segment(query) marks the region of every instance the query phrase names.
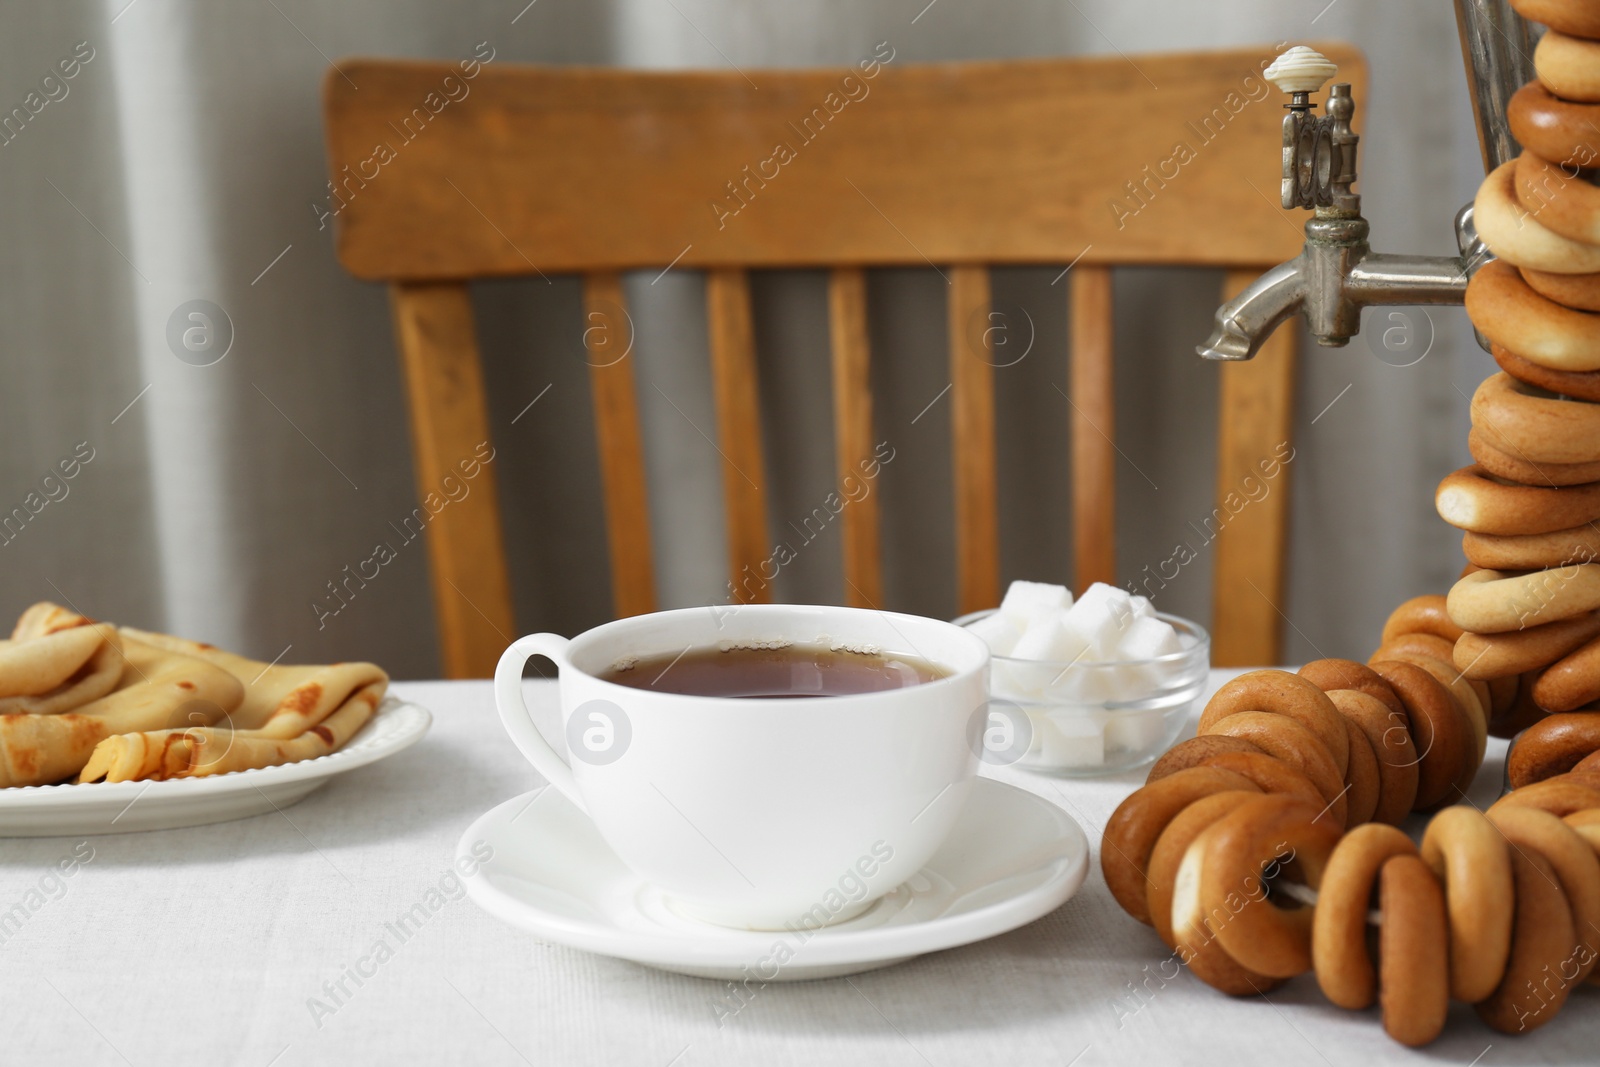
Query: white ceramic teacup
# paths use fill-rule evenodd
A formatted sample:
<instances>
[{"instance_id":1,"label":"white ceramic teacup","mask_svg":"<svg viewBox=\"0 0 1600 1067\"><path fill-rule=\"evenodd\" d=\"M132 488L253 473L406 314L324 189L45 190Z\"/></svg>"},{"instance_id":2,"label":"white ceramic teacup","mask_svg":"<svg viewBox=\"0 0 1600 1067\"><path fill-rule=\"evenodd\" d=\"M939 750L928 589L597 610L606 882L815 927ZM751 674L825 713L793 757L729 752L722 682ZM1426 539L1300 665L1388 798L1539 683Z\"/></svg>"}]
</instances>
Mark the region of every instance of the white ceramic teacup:
<instances>
[{"instance_id":1,"label":"white ceramic teacup","mask_svg":"<svg viewBox=\"0 0 1600 1067\"><path fill-rule=\"evenodd\" d=\"M967 797L982 749L989 653L983 641L958 626L928 618L852 608L796 605L745 605L673 610L616 620L569 639L546 633L522 637L505 650L496 670L495 697L502 723L521 752L552 784L589 815L615 854L637 874L661 887L685 913L714 923L754 928L815 927L859 913L922 867L945 839ZM772 699L695 696L624 686L599 677L621 661L703 648L734 647L772 640L911 655L950 672L944 678L900 688L848 695ZM533 655L547 656L558 668L563 733L570 760L564 760L534 727L521 695L524 663Z\"/></svg>"}]
</instances>

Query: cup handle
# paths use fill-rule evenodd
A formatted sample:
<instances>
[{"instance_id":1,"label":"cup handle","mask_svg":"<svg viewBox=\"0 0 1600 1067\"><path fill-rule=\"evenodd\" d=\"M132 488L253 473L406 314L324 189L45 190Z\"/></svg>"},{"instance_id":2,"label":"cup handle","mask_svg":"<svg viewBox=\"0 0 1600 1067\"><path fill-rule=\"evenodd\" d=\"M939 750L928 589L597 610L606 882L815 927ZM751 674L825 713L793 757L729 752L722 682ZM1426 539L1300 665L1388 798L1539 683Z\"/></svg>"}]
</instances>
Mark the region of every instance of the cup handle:
<instances>
[{"instance_id":1,"label":"cup handle","mask_svg":"<svg viewBox=\"0 0 1600 1067\"><path fill-rule=\"evenodd\" d=\"M556 664L558 673L569 667L565 652L570 642L567 638L551 633L537 633L520 638L508 647L498 661L494 683L495 702L503 727L522 754L549 782L586 814L587 810L570 767L535 727L523 699L522 674L526 661L535 654L546 656Z\"/></svg>"}]
</instances>

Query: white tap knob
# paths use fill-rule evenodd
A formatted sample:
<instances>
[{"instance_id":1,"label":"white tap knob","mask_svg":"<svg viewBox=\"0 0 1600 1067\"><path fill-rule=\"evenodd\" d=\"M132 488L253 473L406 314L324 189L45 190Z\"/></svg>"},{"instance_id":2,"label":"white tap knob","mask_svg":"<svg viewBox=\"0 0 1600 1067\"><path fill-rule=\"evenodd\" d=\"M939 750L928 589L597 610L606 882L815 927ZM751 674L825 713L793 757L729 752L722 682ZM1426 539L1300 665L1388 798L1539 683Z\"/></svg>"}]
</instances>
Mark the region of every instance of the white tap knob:
<instances>
[{"instance_id":1,"label":"white tap knob","mask_svg":"<svg viewBox=\"0 0 1600 1067\"><path fill-rule=\"evenodd\" d=\"M1336 65L1318 52L1306 46L1294 46L1278 57L1264 72L1264 76L1285 93L1315 92L1336 75L1338 69Z\"/></svg>"}]
</instances>

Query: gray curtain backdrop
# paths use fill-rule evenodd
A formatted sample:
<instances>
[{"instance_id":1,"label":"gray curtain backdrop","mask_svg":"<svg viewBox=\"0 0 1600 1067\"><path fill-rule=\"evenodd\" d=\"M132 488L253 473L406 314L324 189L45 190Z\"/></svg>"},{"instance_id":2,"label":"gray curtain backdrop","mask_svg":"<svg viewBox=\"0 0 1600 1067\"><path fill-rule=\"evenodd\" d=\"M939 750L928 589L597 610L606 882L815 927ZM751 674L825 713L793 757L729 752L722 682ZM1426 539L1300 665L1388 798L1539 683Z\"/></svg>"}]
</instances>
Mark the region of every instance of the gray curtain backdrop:
<instances>
[{"instance_id":1,"label":"gray curtain backdrop","mask_svg":"<svg viewBox=\"0 0 1600 1067\"><path fill-rule=\"evenodd\" d=\"M438 673L424 546L413 542L337 614L320 620L313 604L414 506L404 404L384 290L345 275L310 205L326 192L318 84L331 59L356 54L460 59L488 40L502 61L715 69L848 64L888 40L897 62L1156 51L1336 39L1356 42L1371 60L1360 187L1380 250L1452 253L1451 218L1482 177L1450 4L1359 0L1143 0L873 0L602 0L348 0L116 0L35 4L7 0L0 23L0 113L25 108L0 153L0 509L30 514L0 545L0 616L49 597L96 616L203 638L269 660L375 659L401 678ZM1387 610L1403 596L1446 589L1461 564L1458 540L1431 508L1436 479L1466 459L1467 396L1493 365L1471 342L1462 311L1370 312L1363 337L1347 349L1307 351L1296 420L1289 657L1368 654ZM572 632L606 619L610 603L576 282L487 283L476 290L519 628ZM1118 273L1119 554L1125 580L1168 555L1213 504L1216 372L1191 354L1207 331L1221 277L1209 272L1128 270ZM896 451L881 477L890 607L944 617L955 611L947 398L917 417L945 385L944 283L930 270L875 271L869 291L881 435ZM724 532L707 361L701 278L677 271L630 279L659 578L666 606L722 600ZM996 304L1028 311L1039 331L1028 358L1000 372L1003 577L1071 581L1068 461L1065 298L1054 268L997 271ZM781 271L754 282L775 533L821 504L833 487L824 276ZM776 584L785 600L839 600L840 556L836 529L804 547ZM1212 560L1204 551L1161 595L1162 608L1208 619ZM210 354L179 359L168 335L209 326Z\"/></svg>"}]
</instances>

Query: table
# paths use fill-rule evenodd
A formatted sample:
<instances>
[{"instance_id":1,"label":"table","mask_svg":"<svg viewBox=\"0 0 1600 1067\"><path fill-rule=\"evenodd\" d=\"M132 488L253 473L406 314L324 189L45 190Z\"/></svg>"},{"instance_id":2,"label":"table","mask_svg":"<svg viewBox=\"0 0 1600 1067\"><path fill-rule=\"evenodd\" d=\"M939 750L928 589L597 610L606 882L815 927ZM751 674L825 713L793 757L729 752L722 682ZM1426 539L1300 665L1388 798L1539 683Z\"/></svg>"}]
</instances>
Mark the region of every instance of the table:
<instances>
[{"instance_id":1,"label":"table","mask_svg":"<svg viewBox=\"0 0 1600 1067\"><path fill-rule=\"evenodd\" d=\"M394 691L435 711L435 726L426 741L390 760L349 773L281 814L182 830L75 839L6 840L0 846L0 912L36 889L43 901L0 944L0 992L6 1004L0 1063L273 1065L377 1063L683 1066L713 1064L1054 1065L1205 1063L1360 1065L1427 1058L1449 1064L1592 1063L1600 1040L1599 990L1580 991L1555 1022L1528 1038L1507 1038L1480 1025L1469 1008L1454 1006L1447 1035L1420 1056L1388 1041L1374 1012L1347 1013L1328 1004L1307 975L1256 1001L1233 1001L1185 974L1165 981L1158 965L1168 954L1154 934L1117 909L1093 864L1084 889L1057 912L1008 935L851 978L769 986L719 1028L720 983L673 975L540 942L493 920L462 895L448 901L403 944L385 926L441 885L460 834L481 812L540 783L500 731L487 682L396 683ZM1116 804L1142 780L1142 771L1087 783L986 768L985 772L1048 797L1078 817L1093 843ZM330 1013L312 1010L349 966L387 935L395 951ZM1472 799L1484 805L1496 794L1505 745L1495 742ZM553 682L529 682L529 703L548 725L555 718ZM58 860L81 857L69 878L54 874ZM1213 688L1235 672L1212 672Z\"/></svg>"}]
</instances>

